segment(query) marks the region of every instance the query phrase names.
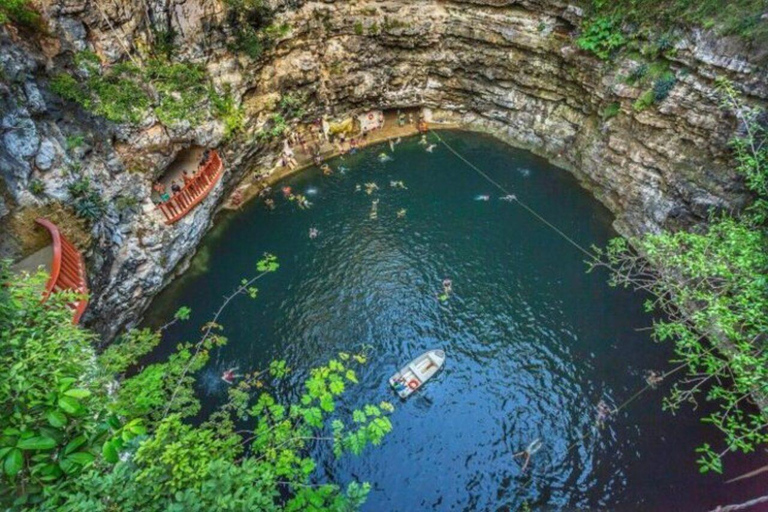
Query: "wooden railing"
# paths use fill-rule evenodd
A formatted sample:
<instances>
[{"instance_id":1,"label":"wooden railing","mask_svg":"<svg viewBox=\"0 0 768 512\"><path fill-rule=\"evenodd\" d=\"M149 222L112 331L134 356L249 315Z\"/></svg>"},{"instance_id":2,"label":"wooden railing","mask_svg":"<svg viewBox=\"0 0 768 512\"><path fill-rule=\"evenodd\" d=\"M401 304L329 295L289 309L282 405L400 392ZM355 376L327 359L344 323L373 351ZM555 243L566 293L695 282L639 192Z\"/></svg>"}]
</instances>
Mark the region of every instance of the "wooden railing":
<instances>
[{"instance_id":1,"label":"wooden railing","mask_svg":"<svg viewBox=\"0 0 768 512\"><path fill-rule=\"evenodd\" d=\"M207 196L210 191L218 181L223 171L223 164L221 159L216 151L211 151L208 161L195 173L191 179L180 191L176 193L167 201L160 203L157 207L161 210L165 217L167 225L173 224L182 218Z\"/></svg>"},{"instance_id":2,"label":"wooden railing","mask_svg":"<svg viewBox=\"0 0 768 512\"><path fill-rule=\"evenodd\" d=\"M38 218L36 222L47 229L51 235L53 254L50 275L43 296L44 301L48 299L52 293L63 291L73 291L84 296L69 304L73 312L73 324L78 323L88 303L87 296L88 290L85 264L81 254L69 240L61 234L57 226L46 219Z\"/></svg>"}]
</instances>

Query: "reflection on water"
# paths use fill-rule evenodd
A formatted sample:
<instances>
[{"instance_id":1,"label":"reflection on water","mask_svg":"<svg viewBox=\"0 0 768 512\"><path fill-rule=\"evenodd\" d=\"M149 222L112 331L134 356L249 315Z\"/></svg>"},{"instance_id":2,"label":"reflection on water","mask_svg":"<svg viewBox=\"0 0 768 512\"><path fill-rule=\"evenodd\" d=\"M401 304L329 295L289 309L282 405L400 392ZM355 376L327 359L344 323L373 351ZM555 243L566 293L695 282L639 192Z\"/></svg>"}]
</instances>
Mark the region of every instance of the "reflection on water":
<instances>
[{"instance_id":1,"label":"reflection on water","mask_svg":"<svg viewBox=\"0 0 768 512\"><path fill-rule=\"evenodd\" d=\"M607 287L602 273L586 274L583 255L516 205L502 200L491 185L438 145L431 154L414 137L397 146L390 162L377 157L389 147L384 144L330 163L335 170L343 165L347 171L326 178L316 169L286 180L285 185L312 196L313 207L303 211L277 193L274 212L254 202L218 225L197 256L207 273L187 273L154 302L150 324L163 323L180 304L192 307L194 321L173 326L157 358L181 340L192 339L242 278L254 275L256 261L267 251L280 257L281 269L259 282L259 299L237 299L220 320L231 343L215 352L198 385L207 412L226 396L220 373L234 365L245 371L266 366L271 359L286 359L294 373L276 390L284 399L295 399L310 368L366 344L373 347L371 361L359 372L360 384L349 389L341 413L364 403L395 399L385 380L411 358L433 347L447 352L446 368L393 413L394 431L380 447L368 449L362 457L334 458L329 446L320 443L312 448L321 462L316 479L365 480L374 486L365 510L515 510L526 501L533 509L698 510L758 494L758 481L733 489L717 477L697 475L694 448L712 434L690 415L673 417L660 411L663 390L645 394L598 430L594 426L600 400L613 408L643 386L645 371L667 369L668 348L652 344L641 328L651 323L641 312L643 297ZM609 215L567 174L531 155L477 134L445 132L450 144L583 245L604 244L612 235ZM538 438L543 442L524 473L514 455ZM439 300L446 277L453 282L449 300ZM320 232L314 240L307 235L312 226ZM375 219L371 219L371 204L378 199Z\"/></svg>"}]
</instances>

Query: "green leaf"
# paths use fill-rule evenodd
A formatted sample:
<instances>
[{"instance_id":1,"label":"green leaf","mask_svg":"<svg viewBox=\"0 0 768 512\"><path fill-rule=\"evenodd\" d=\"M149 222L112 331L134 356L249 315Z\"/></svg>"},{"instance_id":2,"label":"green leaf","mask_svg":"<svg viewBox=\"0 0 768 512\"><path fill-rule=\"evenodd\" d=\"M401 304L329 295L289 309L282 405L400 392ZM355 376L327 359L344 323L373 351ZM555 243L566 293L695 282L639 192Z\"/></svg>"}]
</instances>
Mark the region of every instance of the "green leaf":
<instances>
[{"instance_id":1,"label":"green leaf","mask_svg":"<svg viewBox=\"0 0 768 512\"><path fill-rule=\"evenodd\" d=\"M80 404L74 397L63 396L58 399L58 404L59 408L68 414L73 415L78 415L83 410Z\"/></svg>"},{"instance_id":2,"label":"green leaf","mask_svg":"<svg viewBox=\"0 0 768 512\"><path fill-rule=\"evenodd\" d=\"M36 436L30 438L21 440L17 445L17 447L23 450L49 450L55 447L57 444L55 440L49 437L40 436Z\"/></svg>"},{"instance_id":3,"label":"green leaf","mask_svg":"<svg viewBox=\"0 0 768 512\"><path fill-rule=\"evenodd\" d=\"M60 411L55 409L50 409L46 414L46 418L50 425L57 428L60 428L66 425L68 421L66 415Z\"/></svg>"},{"instance_id":4,"label":"green leaf","mask_svg":"<svg viewBox=\"0 0 768 512\"><path fill-rule=\"evenodd\" d=\"M66 458L71 461L82 466L85 466L93 462L95 458L93 454L86 452L75 452L66 457Z\"/></svg>"},{"instance_id":5,"label":"green leaf","mask_svg":"<svg viewBox=\"0 0 768 512\"><path fill-rule=\"evenodd\" d=\"M113 464L119 462L119 455L117 449L112 441L108 441L104 443L102 450L102 455L106 461Z\"/></svg>"},{"instance_id":6,"label":"green leaf","mask_svg":"<svg viewBox=\"0 0 768 512\"><path fill-rule=\"evenodd\" d=\"M64 452L65 454L69 454L76 450L86 442L86 436L80 435L71 440L65 447Z\"/></svg>"},{"instance_id":7,"label":"green leaf","mask_svg":"<svg viewBox=\"0 0 768 512\"><path fill-rule=\"evenodd\" d=\"M70 389L65 391L64 395L70 397L80 399L89 397L92 393L85 389L79 389Z\"/></svg>"},{"instance_id":8,"label":"green leaf","mask_svg":"<svg viewBox=\"0 0 768 512\"><path fill-rule=\"evenodd\" d=\"M4 473L8 476L14 476L20 472L23 467L23 454L21 450L17 448L12 450L5 458L3 466L4 468Z\"/></svg>"}]
</instances>

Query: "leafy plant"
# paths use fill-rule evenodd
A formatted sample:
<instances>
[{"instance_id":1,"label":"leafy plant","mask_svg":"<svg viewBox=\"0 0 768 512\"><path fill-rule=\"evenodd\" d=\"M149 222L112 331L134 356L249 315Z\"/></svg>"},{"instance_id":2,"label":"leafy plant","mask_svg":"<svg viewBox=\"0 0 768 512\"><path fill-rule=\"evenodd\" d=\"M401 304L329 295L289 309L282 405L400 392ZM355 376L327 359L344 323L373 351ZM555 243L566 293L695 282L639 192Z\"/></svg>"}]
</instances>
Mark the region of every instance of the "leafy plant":
<instances>
[{"instance_id":1,"label":"leafy plant","mask_svg":"<svg viewBox=\"0 0 768 512\"><path fill-rule=\"evenodd\" d=\"M364 30L363 24L361 21L357 21L354 25L354 33L359 36L363 36Z\"/></svg>"},{"instance_id":2,"label":"leafy plant","mask_svg":"<svg viewBox=\"0 0 768 512\"><path fill-rule=\"evenodd\" d=\"M392 427L388 414L394 410L390 403L369 404L349 413L338 404L347 388L358 382L355 367L367 362L366 353L340 353L325 365L312 370L297 401L283 400L276 392L282 379L291 378L291 370L284 361L274 361L265 369L246 373L230 388L227 403L201 423L183 421L201 410L193 388L195 372L205 366L210 350L226 342L216 321L230 302L280 266L276 257L267 253L256 265L258 274L242 283L224 302L196 343L184 343L165 361L131 371L137 361L157 345L163 331L131 330L97 356L91 344L98 340L89 331L71 324L70 294L58 293L42 305L38 293L46 275L9 279L7 265L0 266L0 279L9 285L0 288L0 365L0 429L0 461L3 467L0 505L33 506L41 510L135 510L150 511L183 510L354 510L362 504L370 488L365 484L352 483L344 490L333 483L314 485L309 482L316 465L310 454L312 443L332 443L334 453L360 453L367 444L379 444ZM189 318L189 308L179 309L171 323ZM81 193L89 187L80 184L73 187Z\"/></svg>"},{"instance_id":3,"label":"leafy plant","mask_svg":"<svg viewBox=\"0 0 768 512\"><path fill-rule=\"evenodd\" d=\"M620 103L614 102L604 108L601 114L602 121L606 121L616 116L620 113L621 109Z\"/></svg>"},{"instance_id":4,"label":"leafy plant","mask_svg":"<svg viewBox=\"0 0 768 512\"><path fill-rule=\"evenodd\" d=\"M626 39L622 33L618 22L616 18L608 17L600 17L593 20L588 20L583 27L581 35L577 39L577 44L581 49L591 52L601 59L606 60L617 50L626 44Z\"/></svg>"},{"instance_id":5,"label":"leafy plant","mask_svg":"<svg viewBox=\"0 0 768 512\"><path fill-rule=\"evenodd\" d=\"M45 192L45 185L42 181L38 179L33 179L30 183L29 189L32 194L36 196L42 196Z\"/></svg>"},{"instance_id":6,"label":"leafy plant","mask_svg":"<svg viewBox=\"0 0 768 512\"><path fill-rule=\"evenodd\" d=\"M84 143L85 139L83 135L71 135L66 138L66 145L68 150L72 150L81 147Z\"/></svg>"},{"instance_id":7,"label":"leafy plant","mask_svg":"<svg viewBox=\"0 0 768 512\"><path fill-rule=\"evenodd\" d=\"M676 79L674 75L669 73L654 81L653 90L654 101L658 103L666 99L676 83Z\"/></svg>"},{"instance_id":8,"label":"leafy plant","mask_svg":"<svg viewBox=\"0 0 768 512\"><path fill-rule=\"evenodd\" d=\"M602 253L603 259L595 265L607 267L612 273L611 284L637 288L652 294L646 309L660 312L662 317L654 322L653 335L657 341L673 341L679 366L673 371L687 370L688 376L676 383L664 405L667 410L676 411L685 403L697 404L702 398L716 407L701 420L718 428L722 436L720 448L705 443L695 451L700 454L698 461L701 472L722 472L724 456L732 452L750 453L768 444L768 410L764 405L768 399L768 320L764 312L768 309L768 232L768 134L758 119L762 112L744 105L729 81L717 80L723 108L734 114L739 123L738 134L732 142L738 170L746 177L746 183L755 196L752 206L740 216L713 215L706 229L695 232L664 232L632 240L633 250L625 239L614 239Z\"/></svg>"},{"instance_id":9,"label":"leafy plant","mask_svg":"<svg viewBox=\"0 0 768 512\"><path fill-rule=\"evenodd\" d=\"M218 94L216 90L211 86L209 90L209 97L214 109L215 114L224 121L224 135L225 139L229 139L237 133L242 131L245 127L245 112L242 106L236 104L235 99L231 92L230 88L227 83L223 95Z\"/></svg>"},{"instance_id":10,"label":"leafy plant","mask_svg":"<svg viewBox=\"0 0 768 512\"><path fill-rule=\"evenodd\" d=\"M0 26L12 22L29 28L42 29L42 21L39 13L31 4L30 0L0 0Z\"/></svg>"},{"instance_id":11,"label":"leafy plant","mask_svg":"<svg viewBox=\"0 0 768 512\"><path fill-rule=\"evenodd\" d=\"M106 204L97 191L92 188L89 179L85 178L80 178L69 185L68 188L73 200L73 207L76 215L89 221L94 222L100 219L103 215L106 209Z\"/></svg>"},{"instance_id":12,"label":"leafy plant","mask_svg":"<svg viewBox=\"0 0 768 512\"><path fill-rule=\"evenodd\" d=\"M655 100L655 95L653 89L650 89L643 92L633 104L633 109L637 112L641 112L651 106L652 106Z\"/></svg>"}]
</instances>

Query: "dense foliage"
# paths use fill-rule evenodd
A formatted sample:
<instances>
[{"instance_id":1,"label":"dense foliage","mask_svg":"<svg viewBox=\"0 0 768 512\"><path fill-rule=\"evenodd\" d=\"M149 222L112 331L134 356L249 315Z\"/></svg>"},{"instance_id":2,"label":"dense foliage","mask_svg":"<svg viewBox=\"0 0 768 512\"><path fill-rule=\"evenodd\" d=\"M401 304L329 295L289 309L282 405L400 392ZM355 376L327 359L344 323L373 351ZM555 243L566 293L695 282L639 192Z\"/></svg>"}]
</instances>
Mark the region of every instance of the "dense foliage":
<instances>
[{"instance_id":1,"label":"dense foliage","mask_svg":"<svg viewBox=\"0 0 768 512\"><path fill-rule=\"evenodd\" d=\"M701 231L654 234L632 241L633 249L625 239L615 239L605 253L603 263L613 272L612 283L641 289L653 295L646 307L664 313L654 324L653 335L659 341L673 340L678 361L689 374L675 385L664 406L674 411L687 401L694 404L702 397L717 408L702 419L722 432L723 446L716 448L707 444L699 448L700 470L722 472L722 456L739 450L748 453L768 444L768 297L768 136L762 112L744 105L728 81L719 81L723 107L737 119L739 127L733 146L738 167L755 197L751 207L737 217L714 213L708 226Z\"/></svg>"},{"instance_id":2,"label":"dense foliage","mask_svg":"<svg viewBox=\"0 0 768 512\"><path fill-rule=\"evenodd\" d=\"M75 74L61 73L52 78L50 84L51 90L63 98L80 104L84 108L113 122L137 124L143 122L152 112L165 126L174 126L184 123L199 123L209 118L222 119L225 123L226 135L230 136L244 128L244 115L240 106L236 105L228 89L221 95L209 82L208 74L202 65L181 61L172 61L163 55L151 57L143 61L131 60L114 65L108 68L102 66L98 56L88 51L81 51L74 57Z\"/></svg>"},{"instance_id":3,"label":"dense foliage","mask_svg":"<svg viewBox=\"0 0 768 512\"><path fill-rule=\"evenodd\" d=\"M276 383L291 371L282 360L273 362L268 368L243 375L230 389L228 402L197 426L184 420L199 414L200 406L194 391L194 374L207 363L209 352L226 341L216 320L225 307L239 295L257 296L256 281L279 267L275 258L268 255L257 264L258 275L245 281L228 297L196 343L182 343L166 361L151 364L126 376L135 363L159 343L163 331L133 330L99 355L94 349L95 335L71 323L71 312L66 305L73 297L63 293L42 304L39 295L46 275L11 277L4 263L0 279L9 285L0 289L0 408L0 461L2 465L0 505L15 508L35 507L39 510L78 511L339 510L354 510L363 502L369 486L352 482L343 492L336 484L314 484L312 477L316 464L306 450L314 443L330 442L337 457L347 452L359 454L367 444L378 444L392 428L387 415L394 407L386 402L353 411L346 422L336 407L347 387L357 383L356 366L367 362L365 353L342 353L322 367L313 369L297 402L286 402L272 392ZM188 319L189 310L181 308L173 322Z\"/></svg>"},{"instance_id":4,"label":"dense foliage","mask_svg":"<svg viewBox=\"0 0 768 512\"><path fill-rule=\"evenodd\" d=\"M233 41L230 47L235 51L241 52L253 59L257 59L280 37L284 36L291 30L287 24L274 24L274 13L267 0L223 0L227 10L226 23L227 29L233 33Z\"/></svg>"},{"instance_id":5,"label":"dense foliage","mask_svg":"<svg viewBox=\"0 0 768 512\"><path fill-rule=\"evenodd\" d=\"M758 44L765 44L768 40L768 25L761 18L767 9L765 0L660 0L582 0L586 9L588 20L607 19L614 21L613 29L623 28L627 31L657 42L664 46L669 46L671 34L676 28L693 25L713 29L723 35L737 35Z\"/></svg>"},{"instance_id":6,"label":"dense foliage","mask_svg":"<svg viewBox=\"0 0 768 512\"><path fill-rule=\"evenodd\" d=\"M0 25L12 22L24 26L36 28L40 25L40 15L30 4L29 0L0 0Z\"/></svg>"}]
</instances>

